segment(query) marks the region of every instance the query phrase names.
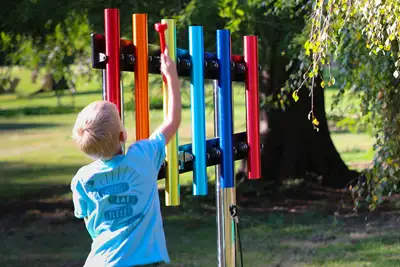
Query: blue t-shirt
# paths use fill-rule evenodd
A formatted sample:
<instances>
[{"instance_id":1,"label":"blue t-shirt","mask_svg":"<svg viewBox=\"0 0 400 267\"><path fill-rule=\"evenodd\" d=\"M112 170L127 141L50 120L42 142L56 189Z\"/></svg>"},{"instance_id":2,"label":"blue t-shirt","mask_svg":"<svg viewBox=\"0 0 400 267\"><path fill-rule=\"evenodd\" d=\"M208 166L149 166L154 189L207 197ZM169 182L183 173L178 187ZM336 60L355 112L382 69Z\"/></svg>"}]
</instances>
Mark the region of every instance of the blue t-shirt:
<instances>
[{"instance_id":1,"label":"blue t-shirt","mask_svg":"<svg viewBox=\"0 0 400 267\"><path fill-rule=\"evenodd\" d=\"M165 155L165 139L162 133L155 133L148 139L139 141L130 146L126 155L118 155L109 160L98 160L80 169L72 180L71 187L76 218L85 218L86 227L93 240L90 253L84 267L124 267L161 262L169 263L170 259L168 255L162 221L157 184L157 176Z\"/></svg>"}]
</instances>

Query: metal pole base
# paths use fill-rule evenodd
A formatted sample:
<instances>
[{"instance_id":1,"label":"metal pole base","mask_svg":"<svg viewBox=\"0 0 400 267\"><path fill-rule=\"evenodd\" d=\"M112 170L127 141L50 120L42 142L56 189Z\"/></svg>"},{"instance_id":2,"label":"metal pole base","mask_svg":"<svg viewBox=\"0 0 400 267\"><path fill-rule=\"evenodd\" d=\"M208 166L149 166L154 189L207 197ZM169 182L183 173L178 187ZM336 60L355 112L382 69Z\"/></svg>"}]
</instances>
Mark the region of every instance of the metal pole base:
<instances>
[{"instance_id":1,"label":"metal pole base","mask_svg":"<svg viewBox=\"0 0 400 267\"><path fill-rule=\"evenodd\" d=\"M225 261L225 267L236 267L236 225L231 215L230 209L231 205L236 205L236 192L235 188L226 188L222 190L223 209L224 231L224 239Z\"/></svg>"}]
</instances>

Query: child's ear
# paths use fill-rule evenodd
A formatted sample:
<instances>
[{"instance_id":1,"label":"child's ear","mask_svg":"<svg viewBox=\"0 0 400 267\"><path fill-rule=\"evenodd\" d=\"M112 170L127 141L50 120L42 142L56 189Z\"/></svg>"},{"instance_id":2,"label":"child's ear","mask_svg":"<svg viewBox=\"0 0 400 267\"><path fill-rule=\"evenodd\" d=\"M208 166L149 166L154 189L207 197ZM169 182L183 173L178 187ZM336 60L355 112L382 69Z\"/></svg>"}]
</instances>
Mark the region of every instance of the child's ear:
<instances>
[{"instance_id":1,"label":"child's ear","mask_svg":"<svg viewBox=\"0 0 400 267\"><path fill-rule=\"evenodd\" d=\"M125 129L123 129L120 133L120 142L125 143L127 139L127 133Z\"/></svg>"}]
</instances>

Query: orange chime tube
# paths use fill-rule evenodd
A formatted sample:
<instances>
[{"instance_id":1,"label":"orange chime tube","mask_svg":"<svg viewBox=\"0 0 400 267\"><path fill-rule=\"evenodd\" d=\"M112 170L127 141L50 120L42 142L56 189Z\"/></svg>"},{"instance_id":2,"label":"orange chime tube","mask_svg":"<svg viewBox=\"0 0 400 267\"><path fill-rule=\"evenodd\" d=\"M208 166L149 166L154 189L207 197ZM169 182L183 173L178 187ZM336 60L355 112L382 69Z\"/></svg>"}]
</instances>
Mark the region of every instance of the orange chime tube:
<instances>
[{"instance_id":1,"label":"orange chime tube","mask_svg":"<svg viewBox=\"0 0 400 267\"><path fill-rule=\"evenodd\" d=\"M135 49L135 66L134 68L135 78L134 82L135 86L135 108L136 130L136 140L139 140L148 138L150 134L149 117L149 98L148 75L148 37L147 14L132 14L133 37L133 41Z\"/></svg>"}]
</instances>

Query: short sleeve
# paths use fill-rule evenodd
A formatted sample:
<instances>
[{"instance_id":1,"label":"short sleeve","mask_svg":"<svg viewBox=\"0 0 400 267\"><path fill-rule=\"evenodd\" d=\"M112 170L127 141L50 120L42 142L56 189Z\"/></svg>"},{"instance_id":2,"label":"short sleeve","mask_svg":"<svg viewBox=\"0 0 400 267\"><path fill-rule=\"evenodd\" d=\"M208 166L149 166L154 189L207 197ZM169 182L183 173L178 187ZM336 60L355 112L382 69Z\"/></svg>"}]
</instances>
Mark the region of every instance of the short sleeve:
<instances>
[{"instance_id":1,"label":"short sleeve","mask_svg":"<svg viewBox=\"0 0 400 267\"><path fill-rule=\"evenodd\" d=\"M165 157L165 146L166 144L164 135L160 132L154 132L147 140L143 140L140 142L142 147L144 148L146 155L155 166L156 170L160 169L161 166Z\"/></svg>"},{"instance_id":2,"label":"short sleeve","mask_svg":"<svg viewBox=\"0 0 400 267\"><path fill-rule=\"evenodd\" d=\"M160 132L156 132L150 136L148 141L149 143L148 150L148 154L151 158L156 166L157 171L161 166L164 160L166 155L165 152L165 148L166 144L164 135Z\"/></svg>"},{"instance_id":3,"label":"short sleeve","mask_svg":"<svg viewBox=\"0 0 400 267\"><path fill-rule=\"evenodd\" d=\"M85 192L82 185L80 181L75 177L72 181L71 186L73 200L74 208L74 213L75 217L79 218L83 218L88 216L87 213L87 204L84 197Z\"/></svg>"}]
</instances>

